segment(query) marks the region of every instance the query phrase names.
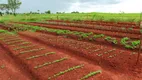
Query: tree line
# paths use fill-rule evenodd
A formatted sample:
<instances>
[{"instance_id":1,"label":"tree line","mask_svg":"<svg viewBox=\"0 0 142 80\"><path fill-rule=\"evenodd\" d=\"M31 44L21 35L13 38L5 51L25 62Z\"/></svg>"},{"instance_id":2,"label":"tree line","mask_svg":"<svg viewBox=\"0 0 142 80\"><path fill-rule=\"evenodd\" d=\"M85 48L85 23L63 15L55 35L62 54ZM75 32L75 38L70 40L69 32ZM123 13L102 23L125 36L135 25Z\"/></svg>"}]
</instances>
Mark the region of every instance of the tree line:
<instances>
[{"instance_id":1,"label":"tree line","mask_svg":"<svg viewBox=\"0 0 142 80\"><path fill-rule=\"evenodd\" d=\"M6 14L12 14L16 16L16 10L20 8L20 5L23 3L19 0L7 0L8 3L6 4L0 4L0 8L1 12L0 10L0 16L4 15L3 14L2 11L5 11ZM43 12L45 13L40 13L40 10L37 10L37 12L32 12L32 11L29 13L25 13L28 14L51 14L51 11L50 10ZM56 14L63 14L66 12L56 12ZM74 12L70 12L73 13L80 13L77 11L72 11ZM18 14L18 13L17 12L17 14ZM22 12L22 14L23 14L23 13Z\"/></svg>"},{"instance_id":2,"label":"tree line","mask_svg":"<svg viewBox=\"0 0 142 80\"><path fill-rule=\"evenodd\" d=\"M19 8L22 3L20 0L7 0L8 3L6 4L0 4L0 10L2 11L6 11L6 13L10 13L8 12L12 11L10 12L14 15L16 15L16 10L19 9ZM2 15L2 12L0 12L0 15Z\"/></svg>"}]
</instances>

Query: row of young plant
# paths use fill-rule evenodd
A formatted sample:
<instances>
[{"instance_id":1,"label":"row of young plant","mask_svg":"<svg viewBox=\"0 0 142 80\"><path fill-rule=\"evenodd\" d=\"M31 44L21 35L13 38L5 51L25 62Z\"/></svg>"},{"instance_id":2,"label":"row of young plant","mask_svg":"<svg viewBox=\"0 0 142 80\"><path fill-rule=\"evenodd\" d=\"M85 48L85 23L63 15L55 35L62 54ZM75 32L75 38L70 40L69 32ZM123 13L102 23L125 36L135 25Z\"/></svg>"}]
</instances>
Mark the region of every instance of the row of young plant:
<instances>
[{"instance_id":1,"label":"row of young plant","mask_svg":"<svg viewBox=\"0 0 142 80\"><path fill-rule=\"evenodd\" d=\"M20 31L30 30L35 31L44 31L52 33L56 33L58 35L66 35L68 37L70 34L78 37L79 40L86 39L86 38L90 40L91 41L95 41L95 40L100 38L105 40L106 41L110 43L117 44L119 43L117 39L113 37L102 34L95 34L91 32L89 33L75 31L65 30L58 29L46 28L35 26L28 25L18 24L11 24L14 25L10 27L7 29L12 29L12 30L17 32ZM127 41L124 41L126 37L125 37L121 39L120 44L125 46L125 48L132 49L133 49L137 48L140 43L140 41L138 40L132 41L134 40L128 39L130 40L129 43L129 45Z\"/></svg>"},{"instance_id":2,"label":"row of young plant","mask_svg":"<svg viewBox=\"0 0 142 80\"><path fill-rule=\"evenodd\" d=\"M31 56L25 59L28 60L29 60L41 57L46 56L53 54L56 54L56 52L48 52L46 53L37 55Z\"/></svg>"},{"instance_id":3,"label":"row of young plant","mask_svg":"<svg viewBox=\"0 0 142 80\"><path fill-rule=\"evenodd\" d=\"M24 49L36 46L37 45L33 45L23 46L31 43L26 41L25 41L18 37L17 35L13 34L9 34L6 32L0 35L0 40L2 40L5 44L13 46L15 46L17 47L12 50L17 50ZM24 54L30 52L34 52L39 51L44 49L46 48L40 48L38 49L34 49L26 51L21 51L20 54Z\"/></svg>"},{"instance_id":4,"label":"row of young plant","mask_svg":"<svg viewBox=\"0 0 142 80\"><path fill-rule=\"evenodd\" d=\"M16 48L13 50L17 50L23 48L25 47L22 45L29 44L31 43L26 41L25 41L18 37L19 36L9 32L7 34L7 32L0 35L0 40L2 40L5 44L13 46L22 46L20 48ZM6 31L6 30L5 29L5 31ZM10 33L10 34L9 35L9 33Z\"/></svg>"},{"instance_id":5,"label":"row of young plant","mask_svg":"<svg viewBox=\"0 0 142 80\"><path fill-rule=\"evenodd\" d=\"M115 47L114 49L108 50L102 53L96 54L96 55L100 57L101 56L103 56L105 54L109 54L115 51L116 51Z\"/></svg>"},{"instance_id":6,"label":"row of young plant","mask_svg":"<svg viewBox=\"0 0 142 80\"><path fill-rule=\"evenodd\" d=\"M74 66L67 69L54 74L53 76L48 77L48 80L50 80L54 78L56 78L62 75L64 75L64 74L72 71L83 67L85 65L83 64L75 66ZM34 69L38 69L43 67L46 66L56 63L61 62L68 59L67 57L64 57L50 62L46 62L42 64L40 64L34 67ZM81 78L79 79L81 80L85 80L95 75L102 73L102 71L100 70L96 70L98 71L91 72L85 75ZM55 52L46 52L48 53L36 55L26 58L26 60L29 60L41 57L53 54L57 53ZM13 44L16 40L20 40L19 39L14 37L9 40L7 39L5 39L9 37L6 36L6 38L4 38L4 41L7 42L11 42L11 40ZM28 46L21 46L17 48L12 49L15 50L17 50L25 48L24 49L26 48L36 46L34 45L30 45ZM41 48L37 49L35 49L21 52L21 54L27 53L30 52L38 51L40 49L41 51ZM0 35L1 37L3 37L6 35L1 35L3 36ZM4 68L4 66L1 66L1 68Z\"/></svg>"},{"instance_id":7,"label":"row of young plant","mask_svg":"<svg viewBox=\"0 0 142 80\"><path fill-rule=\"evenodd\" d=\"M78 24L76 23L72 23L58 22L41 22L40 23L46 24L59 25L68 26L77 27L84 28L88 29L86 28L95 29L102 30L115 31L123 32L128 33L128 32L131 33L135 33L139 34L140 33L139 30L135 30L133 27L125 28L127 27L122 27L108 26L95 25L91 24L93 25L88 24L90 25L83 23ZM38 23L39 23L39 22L38 21Z\"/></svg>"},{"instance_id":8,"label":"row of young plant","mask_svg":"<svg viewBox=\"0 0 142 80\"><path fill-rule=\"evenodd\" d=\"M118 22L110 21L112 22L108 21L96 21L86 20L82 21L84 20L80 21L73 21L65 20L67 21L61 20L45 20L48 22L60 22L64 23L62 22L67 23L80 23L93 24L99 24L97 25L102 24L106 25L105 24L107 25L112 25L110 26L115 25L129 26L131 26L129 27L133 26L131 27L138 26L138 24L134 22Z\"/></svg>"},{"instance_id":9,"label":"row of young plant","mask_svg":"<svg viewBox=\"0 0 142 80\"><path fill-rule=\"evenodd\" d=\"M0 65L0 69L4 69L5 67L4 63L3 65Z\"/></svg>"},{"instance_id":10,"label":"row of young plant","mask_svg":"<svg viewBox=\"0 0 142 80\"><path fill-rule=\"evenodd\" d=\"M59 72L55 74L52 76L48 77L48 80L50 80L58 77L59 76L63 75L68 72L70 72L77 69L85 67L84 66L84 64L79 65L75 66L74 66L67 69ZM85 80L95 75L100 74L103 72L100 70L96 70L98 71L91 72L86 75L85 75L81 78L78 80Z\"/></svg>"}]
</instances>

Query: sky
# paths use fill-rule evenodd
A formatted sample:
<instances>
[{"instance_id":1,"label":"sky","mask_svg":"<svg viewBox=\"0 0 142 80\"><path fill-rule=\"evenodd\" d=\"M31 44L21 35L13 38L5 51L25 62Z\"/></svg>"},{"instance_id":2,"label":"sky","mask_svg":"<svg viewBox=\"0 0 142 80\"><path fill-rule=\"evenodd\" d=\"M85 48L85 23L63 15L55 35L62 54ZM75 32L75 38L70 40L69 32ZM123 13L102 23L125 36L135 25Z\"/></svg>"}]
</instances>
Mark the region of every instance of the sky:
<instances>
[{"instance_id":1,"label":"sky","mask_svg":"<svg viewBox=\"0 0 142 80\"><path fill-rule=\"evenodd\" d=\"M21 0L22 4L20 7L21 8L16 11L19 12L28 12L33 11L37 12L37 10L40 10L40 12L44 12L48 10L52 10L50 11L54 13L57 12L70 12L74 11L85 12L111 12L113 13L120 12L133 13L142 12L142 0ZM7 0L0 0L0 3L6 3Z\"/></svg>"}]
</instances>

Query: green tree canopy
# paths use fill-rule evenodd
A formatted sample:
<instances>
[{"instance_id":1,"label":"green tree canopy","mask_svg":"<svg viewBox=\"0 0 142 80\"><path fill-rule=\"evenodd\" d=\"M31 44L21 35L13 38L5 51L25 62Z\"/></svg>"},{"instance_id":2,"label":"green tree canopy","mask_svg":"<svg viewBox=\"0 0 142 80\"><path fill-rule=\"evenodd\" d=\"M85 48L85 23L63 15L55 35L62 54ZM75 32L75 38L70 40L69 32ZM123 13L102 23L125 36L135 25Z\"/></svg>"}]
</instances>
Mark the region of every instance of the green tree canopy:
<instances>
[{"instance_id":1,"label":"green tree canopy","mask_svg":"<svg viewBox=\"0 0 142 80\"><path fill-rule=\"evenodd\" d=\"M51 14L51 11L49 10L44 12L47 14Z\"/></svg>"},{"instance_id":2,"label":"green tree canopy","mask_svg":"<svg viewBox=\"0 0 142 80\"><path fill-rule=\"evenodd\" d=\"M8 0L8 6L10 10L11 10L14 15L15 15L16 11L16 9L19 9L21 4L23 3L19 1L21 0Z\"/></svg>"},{"instance_id":3,"label":"green tree canopy","mask_svg":"<svg viewBox=\"0 0 142 80\"><path fill-rule=\"evenodd\" d=\"M16 10L16 9L20 9L19 8L22 3L22 2L19 1L21 0L8 0L8 4L0 4L0 10L6 10L8 12L10 9L15 16Z\"/></svg>"}]
</instances>

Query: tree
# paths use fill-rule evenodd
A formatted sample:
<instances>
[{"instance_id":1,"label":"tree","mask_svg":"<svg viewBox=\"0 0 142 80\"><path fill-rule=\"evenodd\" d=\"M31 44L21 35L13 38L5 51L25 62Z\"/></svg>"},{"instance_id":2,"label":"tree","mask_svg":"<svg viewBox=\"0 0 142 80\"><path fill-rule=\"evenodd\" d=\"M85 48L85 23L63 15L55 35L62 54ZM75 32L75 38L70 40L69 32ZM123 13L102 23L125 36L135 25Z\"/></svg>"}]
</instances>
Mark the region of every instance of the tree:
<instances>
[{"instance_id":1,"label":"tree","mask_svg":"<svg viewBox=\"0 0 142 80\"><path fill-rule=\"evenodd\" d=\"M51 14L51 11L49 10L44 12L47 14Z\"/></svg>"},{"instance_id":2,"label":"tree","mask_svg":"<svg viewBox=\"0 0 142 80\"><path fill-rule=\"evenodd\" d=\"M40 14L40 10L36 10L38 11L38 14Z\"/></svg>"},{"instance_id":3,"label":"tree","mask_svg":"<svg viewBox=\"0 0 142 80\"><path fill-rule=\"evenodd\" d=\"M0 12L0 16L2 16L2 12Z\"/></svg>"},{"instance_id":4,"label":"tree","mask_svg":"<svg viewBox=\"0 0 142 80\"><path fill-rule=\"evenodd\" d=\"M73 13L80 13L77 11L72 11L74 12L70 12Z\"/></svg>"},{"instance_id":5,"label":"tree","mask_svg":"<svg viewBox=\"0 0 142 80\"><path fill-rule=\"evenodd\" d=\"M16 14L16 9L20 9L19 8L22 3L22 2L19 1L21 0L8 0L8 6L10 10L11 10L14 15L16 15L15 12Z\"/></svg>"},{"instance_id":6,"label":"tree","mask_svg":"<svg viewBox=\"0 0 142 80\"><path fill-rule=\"evenodd\" d=\"M9 9L9 8L8 4L0 4L0 10L4 11L3 10Z\"/></svg>"},{"instance_id":7,"label":"tree","mask_svg":"<svg viewBox=\"0 0 142 80\"><path fill-rule=\"evenodd\" d=\"M9 9L7 4L0 4L0 9L1 11L6 10L7 11ZM2 16L2 12L0 12L0 16Z\"/></svg>"}]
</instances>

